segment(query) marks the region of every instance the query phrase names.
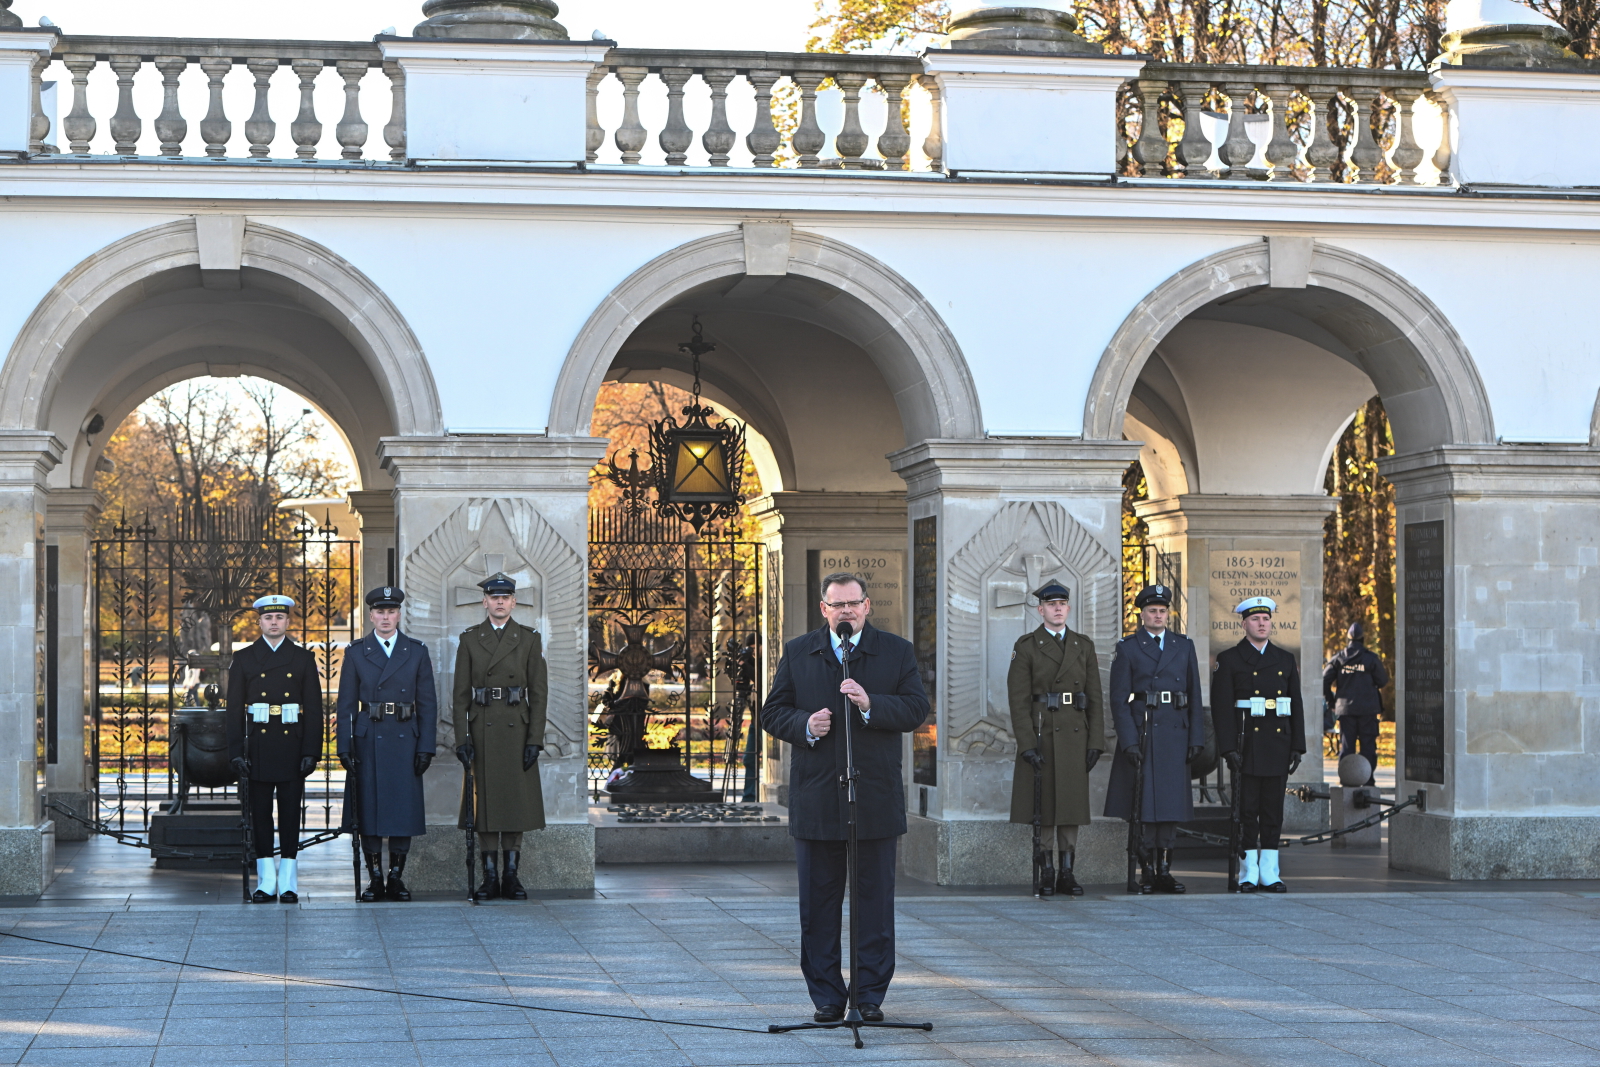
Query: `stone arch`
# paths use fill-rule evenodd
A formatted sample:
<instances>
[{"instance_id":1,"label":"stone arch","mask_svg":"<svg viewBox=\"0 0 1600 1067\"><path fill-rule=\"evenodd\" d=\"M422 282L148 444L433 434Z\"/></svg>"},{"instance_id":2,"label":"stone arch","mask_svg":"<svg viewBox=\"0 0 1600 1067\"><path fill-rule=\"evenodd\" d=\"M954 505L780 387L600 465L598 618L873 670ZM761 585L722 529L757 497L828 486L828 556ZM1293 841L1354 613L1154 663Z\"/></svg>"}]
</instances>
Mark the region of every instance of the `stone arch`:
<instances>
[{"instance_id":1,"label":"stone arch","mask_svg":"<svg viewBox=\"0 0 1600 1067\"><path fill-rule=\"evenodd\" d=\"M1380 374L1368 369L1389 405L1402 451L1415 451L1441 444L1489 444L1495 441L1492 411L1486 390L1466 345L1440 310L1407 280L1365 256L1326 244L1313 243L1307 286L1330 290L1358 303L1381 319L1389 334L1366 337L1365 351L1385 349L1384 358L1399 365L1396 377L1409 383L1386 390ZM1124 320L1103 353L1091 383L1084 412L1085 439L1118 439L1131 393L1147 360L1167 334L1188 316L1222 297L1270 285L1269 245L1264 241L1222 251L1186 267L1153 290Z\"/></svg>"},{"instance_id":2,"label":"stone arch","mask_svg":"<svg viewBox=\"0 0 1600 1067\"><path fill-rule=\"evenodd\" d=\"M850 300L844 314L858 344L870 354L895 396L909 442L926 439L982 437L983 425L977 391L957 340L928 301L907 280L877 259L846 244L818 234L793 232L788 272L832 286ZM592 412L609 368L624 343L651 315L698 286L746 273L744 234L735 230L695 240L658 256L618 285L595 310L571 346L556 383L548 426L551 435L588 436Z\"/></svg>"}]
</instances>

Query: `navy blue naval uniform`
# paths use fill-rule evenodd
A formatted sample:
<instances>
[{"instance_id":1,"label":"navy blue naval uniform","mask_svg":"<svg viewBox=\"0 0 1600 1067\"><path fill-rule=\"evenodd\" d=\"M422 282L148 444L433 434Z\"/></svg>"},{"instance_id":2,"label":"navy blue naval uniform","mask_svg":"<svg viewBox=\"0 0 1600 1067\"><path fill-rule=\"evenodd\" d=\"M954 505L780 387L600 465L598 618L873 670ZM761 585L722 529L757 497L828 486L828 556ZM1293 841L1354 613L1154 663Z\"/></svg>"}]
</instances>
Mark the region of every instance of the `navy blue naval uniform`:
<instances>
[{"instance_id":1,"label":"navy blue naval uniform","mask_svg":"<svg viewBox=\"0 0 1600 1067\"><path fill-rule=\"evenodd\" d=\"M275 650L263 636L234 655L228 674L227 717L230 757L247 759L253 838L257 858L273 855L274 824L273 810L276 806L279 853L285 860L297 858L304 782L321 758L324 734L323 699L320 674L314 653L285 636ZM291 723L281 710L259 723L246 711L250 705L299 705L297 721Z\"/></svg>"}]
</instances>

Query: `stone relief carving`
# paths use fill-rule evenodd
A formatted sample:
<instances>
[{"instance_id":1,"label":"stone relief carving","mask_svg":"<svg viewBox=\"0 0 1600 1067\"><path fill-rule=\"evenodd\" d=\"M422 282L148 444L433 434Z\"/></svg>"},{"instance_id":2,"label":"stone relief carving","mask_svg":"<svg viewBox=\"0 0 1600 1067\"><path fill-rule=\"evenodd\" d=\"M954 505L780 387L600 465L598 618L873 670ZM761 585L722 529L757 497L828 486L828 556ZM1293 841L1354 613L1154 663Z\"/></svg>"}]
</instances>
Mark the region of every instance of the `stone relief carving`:
<instances>
[{"instance_id":1,"label":"stone relief carving","mask_svg":"<svg viewBox=\"0 0 1600 1067\"><path fill-rule=\"evenodd\" d=\"M1120 567L1117 559L1059 503L1043 501L1009 502L952 556L948 570L948 710L945 715L949 751L954 755L997 758L1015 755L1005 681L1012 647L1018 637L1038 623L1028 593L1051 579L1061 580L1074 594L1070 627L1094 639L1104 673L1120 626Z\"/></svg>"},{"instance_id":2,"label":"stone relief carving","mask_svg":"<svg viewBox=\"0 0 1600 1067\"><path fill-rule=\"evenodd\" d=\"M471 499L459 507L406 557L403 576L407 593L405 615L407 632L429 643L445 701L452 691L454 662L460 633L483 619L482 592L476 584L498 570L518 580L517 620L542 632L549 675L547 754L554 757L583 752L586 669L584 647L586 570L583 557L525 499ZM440 744L455 745L447 708L441 707Z\"/></svg>"}]
</instances>

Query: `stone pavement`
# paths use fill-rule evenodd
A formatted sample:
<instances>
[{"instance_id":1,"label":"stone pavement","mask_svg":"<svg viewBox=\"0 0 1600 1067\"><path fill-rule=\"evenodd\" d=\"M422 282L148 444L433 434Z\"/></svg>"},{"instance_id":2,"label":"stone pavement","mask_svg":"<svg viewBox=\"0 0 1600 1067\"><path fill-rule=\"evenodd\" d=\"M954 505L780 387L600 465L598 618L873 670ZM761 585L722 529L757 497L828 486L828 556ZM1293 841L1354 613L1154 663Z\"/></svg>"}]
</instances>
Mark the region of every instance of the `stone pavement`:
<instances>
[{"instance_id":1,"label":"stone pavement","mask_svg":"<svg viewBox=\"0 0 1600 1067\"><path fill-rule=\"evenodd\" d=\"M809 1009L798 972L795 901L775 893L655 900L550 900L477 907L441 902L363 906L328 898L298 906L84 904L0 909L0 931L176 961L373 987L373 992L303 985L0 938L0 1063L79 1067L206 1064L626 1067L630 1065L767 1065L891 1060L898 1064L1046 1064L1474 1067L1493 1064L1592 1065L1600 1056L1600 898L1558 882L1536 889L1155 898L1097 897L1044 903L1017 896L907 896L899 904L900 969L886 1009L892 1018L934 1021L934 1032L870 1031L860 1052L843 1032L777 1036L544 1012L531 1005L761 1029L770 1021L795 1020ZM397 989L509 1003L495 1006L396 995Z\"/></svg>"}]
</instances>

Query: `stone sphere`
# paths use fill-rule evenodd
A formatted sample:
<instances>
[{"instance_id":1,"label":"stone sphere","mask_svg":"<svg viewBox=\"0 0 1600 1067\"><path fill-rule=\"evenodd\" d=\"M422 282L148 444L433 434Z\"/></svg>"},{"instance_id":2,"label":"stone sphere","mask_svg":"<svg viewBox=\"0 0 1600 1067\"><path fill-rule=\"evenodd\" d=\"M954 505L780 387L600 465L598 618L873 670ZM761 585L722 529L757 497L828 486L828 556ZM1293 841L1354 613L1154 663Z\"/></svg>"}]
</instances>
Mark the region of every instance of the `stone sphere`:
<instances>
[{"instance_id":1,"label":"stone sphere","mask_svg":"<svg viewBox=\"0 0 1600 1067\"><path fill-rule=\"evenodd\" d=\"M1365 785L1372 776L1373 772L1371 765L1365 757L1357 753L1352 753L1341 758L1338 765L1338 774L1341 785L1348 787L1360 787Z\"/></svg>"}]
</instances>

